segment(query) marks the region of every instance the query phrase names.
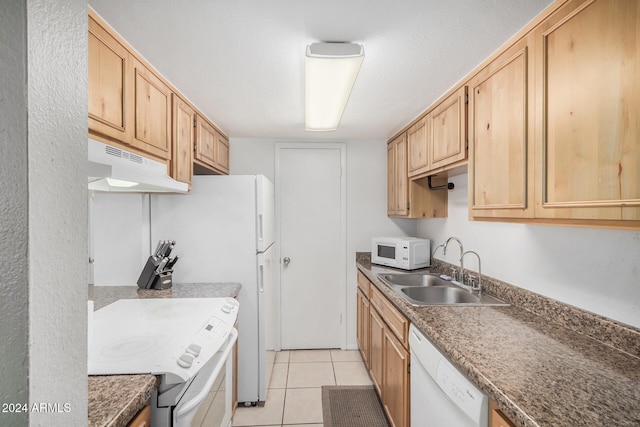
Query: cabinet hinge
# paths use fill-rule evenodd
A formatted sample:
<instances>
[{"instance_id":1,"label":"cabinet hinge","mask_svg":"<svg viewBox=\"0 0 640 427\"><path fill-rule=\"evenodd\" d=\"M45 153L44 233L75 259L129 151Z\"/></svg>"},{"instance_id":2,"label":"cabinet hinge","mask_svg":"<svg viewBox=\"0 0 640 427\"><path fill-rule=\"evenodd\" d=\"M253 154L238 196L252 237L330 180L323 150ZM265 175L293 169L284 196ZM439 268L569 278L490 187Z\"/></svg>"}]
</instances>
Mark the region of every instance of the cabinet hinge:
<instances>
[{"instance_id":1,"label":"cabinet hinge","mask_svg":"<svg viewBox=\"0 0 640 427\"><path fill-rule=\"evenodd\" d=\"M410 202L407 202L406 209L409 210L410 208Z\"/></svg>"},{"instance_id":2,"label":"cabinet hinge","mask_svg":"<svg viewBox=\"0 0 640 427\"><path fill-rule=\"evenodd\" d=\"M465 104L468 104L469 102L469 97L467 93L465 96Z\"/></svg>"},{"instance_id":3,"label":"cabinet hinge","mask_svg":"<svg viewBox=\"0 0 640 427\"><path fill-rule=\"evenodd\" d=\"M408 374L412 373L410 372L411 368L411 364L408 364L407 367L407 374Z\"/></svg>"},{"instance_id":4,"label":"cabinet hinge","mask_svg":"<svg viewBox=\"0 0 640 427\"><path fill-rule=\"evenodd\" d=\"M194 117L193 122L193 127L196 128L197 127L196 120Z\"/></svg>"},{"instance_id":5,"label":"cabinet hinge","mask_svg":"<svg viewBox=\"0 0 640 427\"><path fill-rule=\"evenodd\" d=\"M197 153L197 143L194 142L193 147L194 154L196 151Z\"/></svg>"}]
</instances>

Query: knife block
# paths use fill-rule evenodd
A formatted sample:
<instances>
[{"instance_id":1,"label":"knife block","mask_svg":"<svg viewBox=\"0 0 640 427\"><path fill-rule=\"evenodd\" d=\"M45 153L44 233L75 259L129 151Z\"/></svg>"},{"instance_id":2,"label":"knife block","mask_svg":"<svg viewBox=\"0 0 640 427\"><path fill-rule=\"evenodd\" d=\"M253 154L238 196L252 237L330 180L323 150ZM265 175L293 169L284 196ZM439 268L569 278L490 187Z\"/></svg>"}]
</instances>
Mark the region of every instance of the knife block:
<instances>
[{"instance_id":1,"label":"knife block","mask_svg":"<svg viewBox=\"0 0 640 427\"><path fill-rule=\"evenodd\" d=\"M144 289L167 289L172 287L172 270L167 270L157 271L162 260L158 257L150 255L143 269L137 282L139 288Z\"/></svg>"}]
</instances>

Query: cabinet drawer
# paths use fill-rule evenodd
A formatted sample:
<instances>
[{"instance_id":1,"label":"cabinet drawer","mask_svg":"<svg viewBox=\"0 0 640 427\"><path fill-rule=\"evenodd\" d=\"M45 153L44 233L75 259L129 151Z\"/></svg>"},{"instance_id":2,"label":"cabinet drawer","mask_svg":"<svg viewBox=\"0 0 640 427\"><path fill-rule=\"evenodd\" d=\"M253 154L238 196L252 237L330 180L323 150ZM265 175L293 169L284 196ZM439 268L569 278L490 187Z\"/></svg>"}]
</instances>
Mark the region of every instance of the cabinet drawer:
<instances>
[{"instance_id":1,"label":"cabinet drawer","mask_svg":"<svg viewBox=\"0 0 640 427\"><path fill-rule=\"evenodd\" d=\"M369 297L369 292L370 284L369 280L362 272L358 271L357 272L357 281L358 287L363 293L368 299Z\"/></svg>"},{"instance_id":2,"label":"cabinet drawer","mask_svg":"<svg viewBox=\"0 0 640 427\"><path fill-rule=\"evenodd\" d=\"M126 427L150 427L150 406L146 405L130 422Z\"/></svg>"},{"instance_id":3,"label":"cabinet drawer","mask_svg":"<svg viewBox=\"0 0 640 427\"><path fill-rule=\"evenodd\" d=\"M382 318L400 341L405 348L408 348L408 334L409 322L386 298L378 289L371 285L370 290L370 303L380 314Z\"/></svg>"},{"instance_id":4,"label":"cabinet drawer","mask_svg":"<svg viewBox=\"0 0 640 427\"><path fill-rule=\"evenodd\" d=\"M497 408L493 402L491 402L490 407L490 412L489 419L490 417L489 427L516 427L512 422L503 415L501 411Z\"/></svg>"}]
</instances>

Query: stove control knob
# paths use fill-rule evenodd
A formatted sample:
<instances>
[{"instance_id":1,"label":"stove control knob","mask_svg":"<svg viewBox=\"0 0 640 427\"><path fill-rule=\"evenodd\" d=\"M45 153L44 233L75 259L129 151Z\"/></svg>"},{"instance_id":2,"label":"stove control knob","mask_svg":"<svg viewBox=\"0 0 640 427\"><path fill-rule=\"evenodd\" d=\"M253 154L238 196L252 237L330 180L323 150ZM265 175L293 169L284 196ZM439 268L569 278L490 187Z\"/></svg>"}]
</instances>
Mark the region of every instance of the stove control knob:
<instances>
[{"instance_id":1,"label":"stove control knob","mask_svg":"<svg viewBox=\"0 0 640 427\"><path fill-rule=\"evenodd\" d=\"M189 354L185 353L179 357L177 361L178 365L179 365L184 368L188 368L192 366L195 357Z\"/></svg>"},{"instance_id":2,"label":"stove control knob","mask_svg":"<svg viewBox=\"0 0 640 427\"><path fill-rule=\"evenodd\" d=\"M193 343L189 345L186 350L186 354L190 354L194 356L194 357L198 357L201 351L202 347L194 343Z\"/></svg>"},{"instance_id":3,"label":"stove control knob","mask_svg":"<svg viewBox=\"0 0 640 427\"><path fill-rule=\"evenodd\" d=\"M221 309L224 313L230 313L233 308L233 306L232 305L227 303L228 304L223 305Z\"/></svg>"}]
</instances>

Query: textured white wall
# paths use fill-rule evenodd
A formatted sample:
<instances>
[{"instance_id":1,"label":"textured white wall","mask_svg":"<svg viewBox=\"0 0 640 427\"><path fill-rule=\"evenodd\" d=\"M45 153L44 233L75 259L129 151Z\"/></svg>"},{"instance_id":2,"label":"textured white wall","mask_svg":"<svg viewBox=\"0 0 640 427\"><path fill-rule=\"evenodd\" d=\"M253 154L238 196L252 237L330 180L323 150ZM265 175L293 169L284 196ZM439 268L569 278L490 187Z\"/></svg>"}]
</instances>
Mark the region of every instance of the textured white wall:
<instances>
[{"instance_id":1,"label":"textured white wall","mask_svg":"<svg viewBox=\"0 0 640 427\"><path fill-rule=\"evenodd\" d=\"M26 9L23 0L5 0L1 6L0 21L0 107L0 257L3 261L0 282L0 299L2 306L0 313L0 353L2 357L0 364L0 402L28 402L28 314L26 308L28 304L28 264L26 255L28 246L27 150L26 24ZM25 413L0 413L0 425L25 425L29 416Z\"/></svg>"},{"instance_id":2,"label":"textured white wall","mask_svg":"<svg viewBox=\"0 0 640 427\"><path fill-rule=\"evenodd\" d=\"M449 192L449 217L444 219L420 220L418 226L418 235L433 239L434 246L443 242L451 235L461 239L465 250L473 250L479 253L482 261L482 272L497 279L640 328L640 231L482 222L468 220L467 173L450 179L455 183L455 189ZM446 261L458 265L459 248L455 247L447 253ZM465 257L465 266L477 271L477 262L473 256ZM439 249L435 258L444 259Z\"/></svg>"},{"instance_id":3,"label":"textured white wall","mask_svg":"<svg viewBox=\"0 0 640 427\"><path fill-rule=\"evenodd\" d=\"M29 404L47 403L57 410L30 413L29 425L86 425L87 418L87 313L87 170L87 3L82 0L62 0L54 2L43 0L26 0L27 18L28 154L28 197L29 323Z\"/></svg>"},{"instance_id":4,"label":"textured white wall","mask_svg":"<svg viewBox=\"0 0 640 427\"><path fill-rule=\"evenodd\" d=\"M347 141L347 249L347 293L346 297L347 341L347 348L357 348L355 335L356 281L355 251L370 251L371 237L381 235L416 235L417 221L391 219L386 216L386 141L382 140L372 141ZM230 170L232 174L263 174L273 181L275 174L275 143L280 141L261 139L230 138ZM304 218L300 218L301 223L304 224Z\"/></svg>"}]
</instances>

